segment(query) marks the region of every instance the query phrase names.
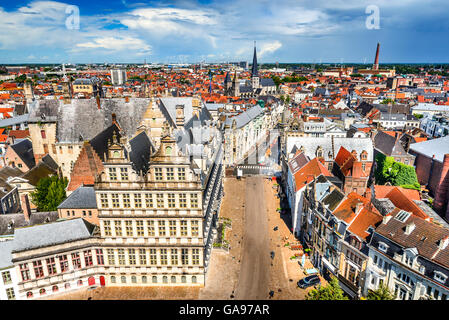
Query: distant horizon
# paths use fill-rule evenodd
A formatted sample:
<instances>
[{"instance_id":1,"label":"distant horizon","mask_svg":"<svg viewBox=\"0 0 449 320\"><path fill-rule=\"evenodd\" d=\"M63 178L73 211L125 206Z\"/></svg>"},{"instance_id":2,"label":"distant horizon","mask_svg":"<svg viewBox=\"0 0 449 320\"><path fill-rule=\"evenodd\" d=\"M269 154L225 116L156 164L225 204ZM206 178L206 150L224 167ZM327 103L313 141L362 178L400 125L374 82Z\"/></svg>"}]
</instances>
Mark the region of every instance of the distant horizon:
<instances>
[{"instance_id":1,"label":"distant horizon","mask_svg":"<svg viewBox=\"0 0 449 320\"><path fill-rule=\"evenodd\" d=\"M132 62L134 63L126 62L93 62L87 63L79 62L71 63L64 63L67 65L133 65L182 65L215 64L224 64L231 63L244 62L245 60L240 61L220 62L194 62L176 63L150 62L144 63ZM304 64L311 65L309 64L322 65L357 65L372 66L373 63L348 62L344 63L326 62L317 63L317 62L265 62L263 63L258 63L258 65L274 65L277 63L280 65L289 64L297 64L299 65ZM387 62L383 63L379 63L379 66L386 65L449 65L449 62ZM59 62L39 63L27 62L25 63L0 63L0 66L41 66L54 65L58 66L64 64ZM253 64L248 63L248 67Z\"/></svg>"}]
</instances>

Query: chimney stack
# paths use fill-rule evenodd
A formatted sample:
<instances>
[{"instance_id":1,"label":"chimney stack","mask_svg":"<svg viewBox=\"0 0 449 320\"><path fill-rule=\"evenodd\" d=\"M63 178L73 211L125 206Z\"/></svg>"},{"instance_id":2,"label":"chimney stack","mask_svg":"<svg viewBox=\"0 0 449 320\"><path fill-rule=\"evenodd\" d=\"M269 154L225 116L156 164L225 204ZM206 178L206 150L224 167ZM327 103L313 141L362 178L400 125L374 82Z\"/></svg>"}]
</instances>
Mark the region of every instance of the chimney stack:
<instances>
[{"instance_id":1,"label":"chimney stack","mask_svg":"<svg viewBox=\"0 0 449 320\"><path fill-rule=\"evenodd\" d=\"M29 200L27 194L23 194L20 196L21 202L21 206L23 211L24 217L26 221L30 221L31 212Z\"/></svg>"},{"instance_id":2,"label":"chimney stack","mask_svg":"<svg viewBox=\"0 0 449 320\"><path fill-rule=\"evenodd\" d=\"M447 202L448 201L447 196L449 189L449 179L448 175L449 169L449 154L444 154L443 166L441 170L440 179L437 188L435 196L434 205L435 211L436 211L441 214Z\"/></svg>"},{"instance_id":3,"label":"chimney stack","mask_svg":"<svg viewBox=\"0 0 449 320\"><path fill-rule=\"evenodd\" d=\"M377 46L376 54L374 63L373 68L373 70L378 70L379 66L379 57L380 43L378 43Z\"/></svg>"}]
</instances>

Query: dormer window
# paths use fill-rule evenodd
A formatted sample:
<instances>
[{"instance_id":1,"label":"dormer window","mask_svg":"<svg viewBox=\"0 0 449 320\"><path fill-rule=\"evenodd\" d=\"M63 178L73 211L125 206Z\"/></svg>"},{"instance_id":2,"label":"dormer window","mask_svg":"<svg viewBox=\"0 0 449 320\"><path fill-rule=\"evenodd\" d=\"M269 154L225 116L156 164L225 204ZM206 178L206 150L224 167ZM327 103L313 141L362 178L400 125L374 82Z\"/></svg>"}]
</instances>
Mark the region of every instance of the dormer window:
<instances>
[{"instance_id":1,"label":"dormer window","mask_svg":"<svg viewBox=\"0 0 449 320\"><path fill-rule=\"evenodd\" d=\"M368 154L367 153L364 149L361 154L361 159L362 161L366 161L367 159Z\"/></svg>"},{"instance_id":2,"label":"dormer window","mask_svg":"<svg viewBox=\"0 0 449 320\"><path fill-rule=\"evenodd\" d=\"M407 254L406 252L405 257L405 264L411 267L413 264L414 258L411 254Z\"/></svg>"},{"instance_id":3,"label":"dormer window","mask_svg":"<svg viewBox=\"0 0 449 320\"><path fill-rule=\"evenodd\" d=\"M446 281L448 276L441 272L437 271L435 271L434 274L434 279L439 282L443 284L445 284Z\"/></svg>"},{"instance_id":4,"label":"dormer window","mask_svg":"<svg viewBox=\"0 0 449 320\"><path fill-rule=\"evenodd\" d=\"M379 242L378 245L378 249L381 251L386 253L389 247L388 245L383 242Z\"/></svg>"}]
</instances>

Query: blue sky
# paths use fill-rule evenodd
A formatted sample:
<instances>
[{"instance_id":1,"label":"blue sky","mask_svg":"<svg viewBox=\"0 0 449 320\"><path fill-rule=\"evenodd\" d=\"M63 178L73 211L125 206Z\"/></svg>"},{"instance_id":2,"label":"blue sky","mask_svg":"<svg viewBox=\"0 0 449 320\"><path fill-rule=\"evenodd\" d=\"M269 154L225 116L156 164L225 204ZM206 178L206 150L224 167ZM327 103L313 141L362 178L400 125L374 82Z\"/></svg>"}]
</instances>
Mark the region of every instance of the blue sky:
<instances>
[{"instance_id":1,"label":"blue sky","mask_svg":"<svg viewBox=\"0 0 449 320\"><path fill-rule=\"evenodd\" d=\"M251 61L253 40L257 41L259 62L341 62L372 63L377 42L381 43L380 62L449 63L449 1L445 0L256 0L182 0L178 1L112 0L29 1L25 0L11 1L0 0L0 63L41 63L144 62L176 63L181 62L219 62L243 60ZM372 14L373 4L379 13L379 29L368 29L365 22ZM79 10L79 29L75 28L74 14Z\"/></svg>"}]
</instances>

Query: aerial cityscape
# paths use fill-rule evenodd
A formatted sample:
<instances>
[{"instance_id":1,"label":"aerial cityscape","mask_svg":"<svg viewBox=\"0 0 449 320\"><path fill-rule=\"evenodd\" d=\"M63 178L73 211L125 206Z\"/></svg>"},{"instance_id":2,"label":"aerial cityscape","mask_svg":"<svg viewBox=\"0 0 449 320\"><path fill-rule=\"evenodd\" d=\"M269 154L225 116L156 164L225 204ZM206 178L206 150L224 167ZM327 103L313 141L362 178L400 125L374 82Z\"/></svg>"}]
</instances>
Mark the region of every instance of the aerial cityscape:
<instances>
[{"instance_id":1,"label":"aerial cityscape","mask_svg":"<svg viewBox=\"0 0 449 320\"><path fill-rule=\"evenodd\" d=\"M67 3L29 0L0 5L0 24L5 32L0 41L0 300L222 300L449 300L449 64L447 42L437 38L447 33L448 2L434 0L437 10L416 1L334 1L282 1L274 5L264 1L250 2L245 10L241 1L178 1L142 3L124 1ZM221 310L226 314L269 314L269 305L260 304L243 311L242 306ZM176 311L182 315L213 315L213 309L186 307ZM431 21L442 24L439 30L422 27ZM410 26L417 30L416 38L405 30Z\"/></svg>"}]
</instances>

